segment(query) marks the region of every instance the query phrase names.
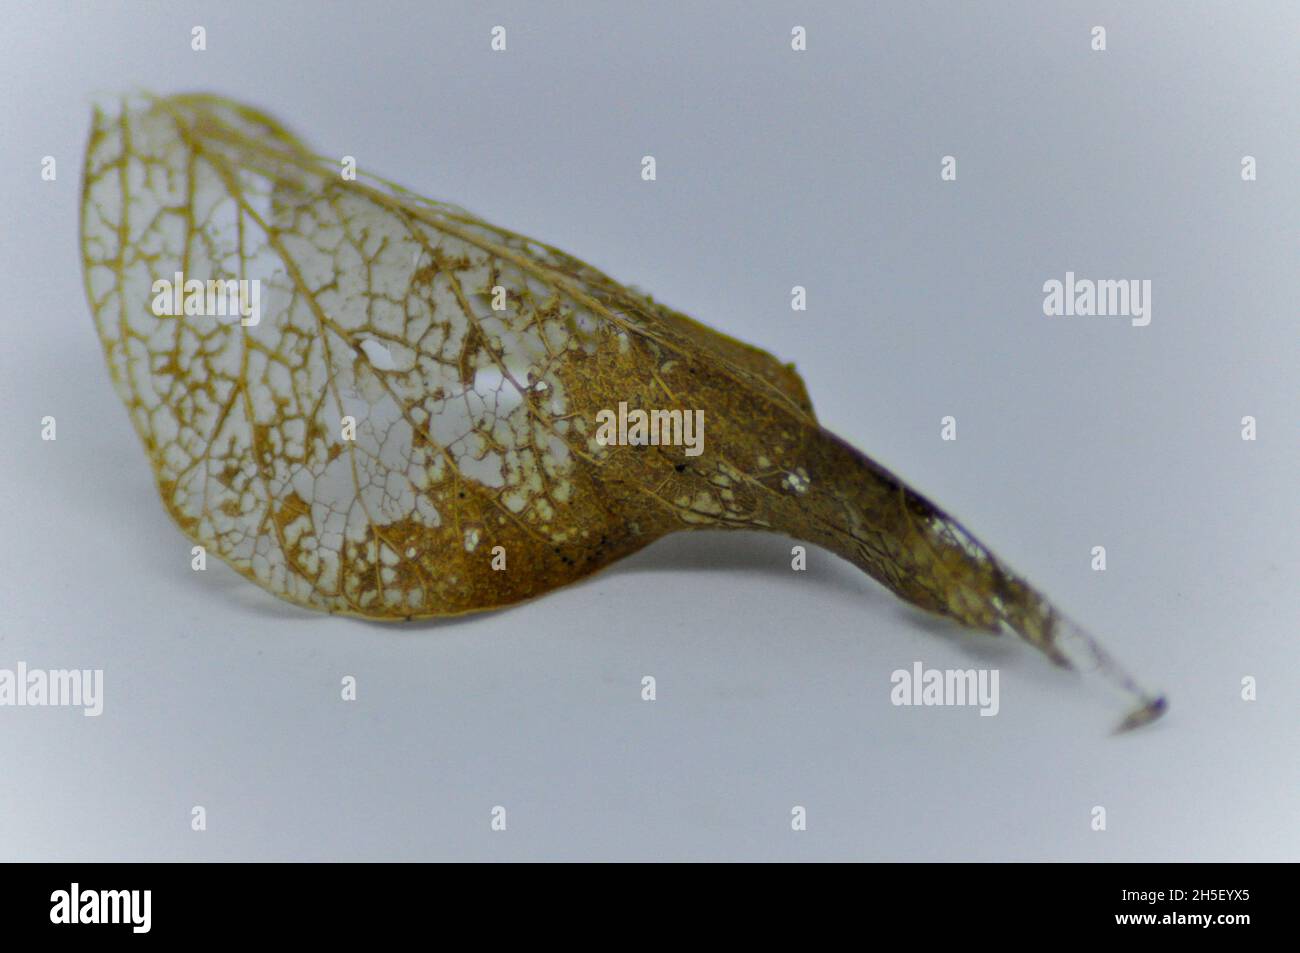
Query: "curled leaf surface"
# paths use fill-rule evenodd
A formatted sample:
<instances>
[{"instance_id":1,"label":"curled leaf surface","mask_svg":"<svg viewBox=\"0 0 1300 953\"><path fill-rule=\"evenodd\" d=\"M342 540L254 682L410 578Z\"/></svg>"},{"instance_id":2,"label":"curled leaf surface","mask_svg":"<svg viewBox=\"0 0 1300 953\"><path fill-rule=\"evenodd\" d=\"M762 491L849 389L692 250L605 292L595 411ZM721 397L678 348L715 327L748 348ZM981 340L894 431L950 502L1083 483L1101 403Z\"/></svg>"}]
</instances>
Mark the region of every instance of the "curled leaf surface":
<instances>
[{"instance_id":1,"label":"curled leaf surface","mask_svg":"<svg viewBox=\"0 0 1300 953\"><path fill-rule=\"evenodd\" d=\"M908 602L982 630L1013 629L1058 663L1098 667L1159 711L1095 644L944 512L818 424L802 381L789 364L695 322L556 249L367 175L350 179L261 111L210 95L127 100L113 113L97 109L85 164L81 229L86 289L112 377L143 442L165 507L185 533L267 590L302 606L384 620L451 615L509 605L570 583L676 530L705 527L770 530L820 544L849 559ZM621 406L704 412L702 452L689 456L681 446L613 444L598 438L598 415ZM258 283L258 320L202 313L158 313L156 281L173 278Z\"/></svg>"}]
</instances>

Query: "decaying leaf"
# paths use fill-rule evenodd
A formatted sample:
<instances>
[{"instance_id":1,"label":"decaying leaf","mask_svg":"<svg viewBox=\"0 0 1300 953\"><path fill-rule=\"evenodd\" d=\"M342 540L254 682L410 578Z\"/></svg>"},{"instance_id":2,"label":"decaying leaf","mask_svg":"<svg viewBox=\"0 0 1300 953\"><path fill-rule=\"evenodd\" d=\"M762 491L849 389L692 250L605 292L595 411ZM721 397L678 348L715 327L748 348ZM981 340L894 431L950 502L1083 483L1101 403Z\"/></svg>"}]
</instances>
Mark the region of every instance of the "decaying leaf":
<instances>
[{"instance_id":1,"label":"decaying leaf","mask_svg":"<svg viewBox=\"0 0 1300 953\"><path fill-rule=\"evenodd\" d=\"M97 109L85 164L82 237L86 288L113 380L148 453L163 503L184 533L270 592L310 608L383 620L443 616L507 606L571 583L675 530L702 528L766 529L818 544L851 561L906 601L976 629L1015 631L1059 664L1099 669L1141 701L1126 728L1159 715L1164 701L1145 694L1087 637L944 512L818 424L800 376L768 354L711 330L550 247L372 177L344 175L339 163L316 156L273 119L251 108L210 95L127 100L115 116ZM635 441L650 434L601 435L611 414L677 410L679 426L703 412L703 441L695 448ZM242 299L202 293L216 282L250 282Z\"/></svg>"}]
</instances>

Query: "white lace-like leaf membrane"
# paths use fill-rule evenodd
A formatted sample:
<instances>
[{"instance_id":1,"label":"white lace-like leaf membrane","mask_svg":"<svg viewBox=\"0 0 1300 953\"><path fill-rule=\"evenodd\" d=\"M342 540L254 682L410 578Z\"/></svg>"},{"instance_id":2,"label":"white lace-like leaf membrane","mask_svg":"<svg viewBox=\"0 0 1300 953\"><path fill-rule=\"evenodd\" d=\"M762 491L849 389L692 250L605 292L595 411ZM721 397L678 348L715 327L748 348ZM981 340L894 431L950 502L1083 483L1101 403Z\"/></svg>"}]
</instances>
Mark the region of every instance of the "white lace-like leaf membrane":
<instances>
[{"instance_id":1,"label":"white lace-like leaf membrane","mask_svg":"<svg viewBox=\"0 0 1300 953\"><path fill-rule=\"evenodd\" d=\"M600 355L666 343L684 319L555 250L377 180L347 181L336 163L314 157L274 121L246 107L204 95L128 101L112 112L98 109L86 160L82 230L87 290L113 380L149 453L164 504L186 534L277 595L316 609L391 618L457 613L515 602L570 580L661 535L650 523L639 527L602 504L591 483L612 451L594 441L594 414L621 394L612 378L622 367ZM155 280L257 281L261 319L248 325L237 315L155 314ZM745 350L760 386L790 389L779 364ZM494 572L490 553L496 545L521 571ZM608 547L583 563L572 547L590 550Z\"/></svg>"}]
</instances>

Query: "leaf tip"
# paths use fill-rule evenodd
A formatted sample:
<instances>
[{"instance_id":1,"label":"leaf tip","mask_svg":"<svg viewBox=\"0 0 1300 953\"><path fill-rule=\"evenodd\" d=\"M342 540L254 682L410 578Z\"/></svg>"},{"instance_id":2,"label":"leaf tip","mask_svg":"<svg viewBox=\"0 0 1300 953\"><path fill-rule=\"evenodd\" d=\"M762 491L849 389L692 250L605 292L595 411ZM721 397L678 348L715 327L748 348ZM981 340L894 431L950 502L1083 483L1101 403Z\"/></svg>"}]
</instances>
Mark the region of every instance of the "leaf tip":
<instances>
[{"instance_id":1,"label":"leaf tip","mask_svg":"<svg viewBox=\"0 0 1300 953\"><path fill-rule=\"evenodd\" d=\"M1161 717L1168 710L1168 703L1164 694L1148 699L1139 707L1130 712L1115 729L1114 734L1123 734L1152 722Z\"/></svg>"}]
</instances>

